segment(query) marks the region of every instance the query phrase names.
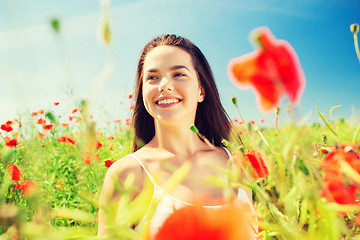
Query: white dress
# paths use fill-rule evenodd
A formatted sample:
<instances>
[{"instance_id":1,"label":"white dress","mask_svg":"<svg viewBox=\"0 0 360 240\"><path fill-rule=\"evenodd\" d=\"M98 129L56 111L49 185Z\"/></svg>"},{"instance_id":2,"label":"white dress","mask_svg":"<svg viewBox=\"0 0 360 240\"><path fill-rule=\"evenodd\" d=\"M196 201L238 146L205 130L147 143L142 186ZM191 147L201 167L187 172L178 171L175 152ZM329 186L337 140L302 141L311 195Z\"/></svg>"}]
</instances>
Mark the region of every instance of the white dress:
<instances>
[{"instance_id":1,"label":"white dress","mask_svg":"<svg viewBox=\"0 0 360 240\"><path fill-rule=\"evenodd\" d=\"M148 212L156 203L157 205L155 211L152 216L149 224L149 232L150 236L154 236L167 218L170 215L177 209L187 206L191 206L192 204L177 199L168 193L162 188L158 185L150 173L144 165L140 159L133 154L128 154L131 156L139 163L144 170L150 180L154 186L152 200L150 204ZM239 187L237 197L235 201L248 204L252 213L255 215L255 210L244 189ZM138 228L143 228L147 224L149 220L147 214L146 214L141 222L138 226ZM255 235L258 231L257 220L251 226L251 233ZM221 207L225 205L217 205L213 206L202 206L205 208L213 209ZM228 155L231 160L231 155L228 149L224 148Z\"/></svg>"}]
</instances>

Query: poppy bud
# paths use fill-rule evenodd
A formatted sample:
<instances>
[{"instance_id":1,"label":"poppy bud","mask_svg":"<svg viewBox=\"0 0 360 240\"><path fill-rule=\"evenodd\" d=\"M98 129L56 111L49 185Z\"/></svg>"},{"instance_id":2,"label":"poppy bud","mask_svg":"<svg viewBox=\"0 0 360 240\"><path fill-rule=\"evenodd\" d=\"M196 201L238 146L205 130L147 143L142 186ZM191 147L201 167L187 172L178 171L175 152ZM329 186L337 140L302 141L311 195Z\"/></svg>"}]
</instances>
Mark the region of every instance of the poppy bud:
<instances>
[{"instance_id":1,"label":"poppy bud","mask_svg":"<svg viewBox=\"0 0 360 240\"><path fill-rule=\"evenodd\" d=\"M55 32L58 33L60 32L60 22L58 18L52 18L51 21L51 25Z\"/></svg>"},{"instance_id":2,"label":"poppy bud","mask_svg":"<svg viewBox=\"0 0 360 240\"><path fill-rule=\"evenodd\" d=\"M104 40L106 44L109 44L110 42L111 33L109 23L110 22L106 21L103 26L102 32L103 36L103 40Z\"/></svg>"},{"instance_id":3,"label":"poppy bud","mask_svg":"<svg viewBox=\"0 0 360 240\"><path fill-rule=\"evenodd\" d=\"M49 119L51 123L56 124L57 122L56 118L52 112L46 112L45 116Z\"/></svg>"},{"instance_id":4,"label":"poppy bud","mask_svg":"<svg viewBox=\"0 0 360 240\"><path fill-rule=\"evenodd\" d=\"M350 25L350 29L352 33L357 34L359 31L359 25L356 23Z\"/></svg>"},{"instance_id":5,"label":"poppy bud","mask_svg":"<svg viewBox=\"0 0 360 240\"><path fill-rule=\"evenodd\" d=\"M275 114L278 115L279 115L280 109L278 106L276 107L275 108Z\"/></svg>"},{"instance_id":6,"label":"poppy bud","mask_svg":"<svg viewBox=\"0 0 360 240\"><path fill-rule=\"evenodd\" d=\"M232 96L231 99L232 103L235 105L237 105L237 100L236 96Z\"/></svg>"},{"instance_id":7,"label":"poppy bud","mask_svg":"<svg viewBox=\"0 0 360 240\"><path fill-rule=\"evenodd\" d=\"M326 144L327 140L327 135L325 134L324 133L321 137L322 141Z\"/></svg>"},{"instance_id":8,"label":"poppy bud","mask_svg":"<svg viewBox=\"0 0 360 240\"><path fill-rule=\"evenodd\" d=\"M190 128L190 130L196 134L200 133L199 132L199 131L195 125L192 125Z\"/></svg>"}]
</instances>

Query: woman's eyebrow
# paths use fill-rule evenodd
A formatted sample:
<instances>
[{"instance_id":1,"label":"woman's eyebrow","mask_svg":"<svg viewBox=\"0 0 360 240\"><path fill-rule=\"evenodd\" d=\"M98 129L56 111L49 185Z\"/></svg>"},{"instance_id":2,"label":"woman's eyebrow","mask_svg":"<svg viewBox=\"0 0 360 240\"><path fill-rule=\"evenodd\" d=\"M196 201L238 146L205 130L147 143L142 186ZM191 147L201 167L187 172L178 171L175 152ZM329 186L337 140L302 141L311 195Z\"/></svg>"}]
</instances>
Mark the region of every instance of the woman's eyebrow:
<instances>
[{"instance_id":1,"label":"woman's eyebrow","mask_svg":"<svg viewBox=\"0 0 360 240\"><path fill-rule=\"evenodd\" d=\"M158 72L159 70L154 68L153 69L149 69L145 71L147 72Z\"/></svg>"},{"instance_id":2,"label":"woman's eyebrow","mask_svg":"<svg viewBox=\"0 0 360 240\"><path fill-rule=\"evenodd\" d=\"M189 71L190 71L189 68L183 65L173 65L175 66L171 66L169 69L172 71L184 68ZM146 72L151 73L155 72L159 72L159 69L155 68L151 68L151 69L146 70Z\"/></svg>"},{"instance_id":3,"label":"woman's eyebrow","mask_svg":"<svg viewBox=\"0 0 360 240\"><path fill-rule=\"evenodd\" d=\"M186 66L180 65L176 65L171 67L170 66L170 70L176 70L184 68L189 71L190 71Z\"/></svg>"}]
</instances>

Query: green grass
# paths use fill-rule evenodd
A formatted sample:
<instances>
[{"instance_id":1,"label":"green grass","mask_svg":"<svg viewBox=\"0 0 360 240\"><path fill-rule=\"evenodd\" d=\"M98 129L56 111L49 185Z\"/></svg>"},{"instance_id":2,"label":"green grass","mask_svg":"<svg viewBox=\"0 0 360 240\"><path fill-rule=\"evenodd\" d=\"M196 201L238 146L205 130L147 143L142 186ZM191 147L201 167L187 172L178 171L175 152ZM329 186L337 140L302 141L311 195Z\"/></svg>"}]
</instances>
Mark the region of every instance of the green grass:
<instances>
[{"instance_id":1,"label":"green grass","mask_svg":"<svg viewBox=\"0 0 360 240\"><path fill-rule=\"evenodd\" d=\"M72 120L69 126L63 127L59 122L62 116L56 116L54 112L32 116L28 114L22 115L18 122L13 123L14 130L8 133L1 130L0 151L0 239L6 239L15 234L22 239L81 239L96 238L99 195L107 168L104 164L104 160L117 160L130 153L133 135L131 126L113 122L100 129L87 116L85 109L81 121ZM332 131L325 124L303 125L288 124L276 128L260 128L249 123L235 125L235 132L241 131L241 137L246 148L251 148L260 152L266 160L270 175L265 179L253 179L247 176L246 170L229 173L232 178L231 186L238 186L252 189L256 206L260 219L261 235L268 239L359 239L360 227L354 223L355 213L359 211L359 206L345 206L327 201L320 194L322 186L322 170L320 166L325 155L319 150L325 146L330 151L340 144L352 141L359 126L349 120L340 119L334 122L327 122ZM15 164L22 173L20 181L31 180L36 181L37 189L25 197L22 191L15 188L6 169L9 164ZM139 238L126 223L121 231L117 227L117 233ZM55 126L46 132L36 121L40 118L46 119L47 124L51 123ZM5 137L17 137L18 145L12 148L5 146ZM228 144L232 151L239 153L241 146L235 139ZM76 140L76 144L58 142L57 137L65 136ZM84 163L88 151L93 154L89 165ZM102 142L102 147L97 150L95 142ZM346 217L342 216L339 212L347 212ZM359 146L359 137L355 140ZM99 163L95 156L99 154ZM42 138L39 131L45 134ZM338 133L336 137L331 131ZM324 133L327 139L324 143ZM22 126L18 128L20 121Z\"/></svg>"}]
</instances>

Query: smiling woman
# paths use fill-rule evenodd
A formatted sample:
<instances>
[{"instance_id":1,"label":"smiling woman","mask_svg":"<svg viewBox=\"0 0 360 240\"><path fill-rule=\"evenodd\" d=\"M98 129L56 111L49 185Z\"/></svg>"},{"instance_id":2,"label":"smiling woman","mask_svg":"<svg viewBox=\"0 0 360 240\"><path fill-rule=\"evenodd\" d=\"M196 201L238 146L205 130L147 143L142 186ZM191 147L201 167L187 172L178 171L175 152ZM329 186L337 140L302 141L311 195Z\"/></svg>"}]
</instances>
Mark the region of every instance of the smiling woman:
<instances>
[{"instance_id":1,"label":"smiling woman","mask_svg":"<svg viewBox=\"0 0 360 240\"><path fill-rule=\"evenodd\" d=\"M159 46L151 51L147 56L144 65L143 92L143 99L145 107L148 113L155 119L155 132L161 130L158 123L164 123L167 121L172 121L181 120L185 126L190 126L194 124L195 115L198 103L203 101L205 94L204 89L200 86L196 71L193 66L191 56L186 52L179 48L171 46Z\"/></svg>"},{"instance_id":2,"label":"smiling woman","mask_svg":"<svg viewBox=\"0 0 360 240\"><path fill-rule=\"evenodd\" d=\"M226 177L223 171L219 170L227 168L227 163L232 154L222 146L222 140L229 140L230 121L220 101L219 96L211 70L206 59L200 50L188 39L174 35L163 35L152 40L144 47L139 60L136 78L135 105L133 117L133 125L135 130L134 153L128 155L111 165L105 178L100 200L99 223L99 236L111 237L111 233L105 230L113 224L114 219L109 219L106 209L111 202L121 202L121 195L118 191L116 185L125 186L126 180L132 173L135 177L133 189L141 189L130 194L132 199L138 196L144 187L144 181L149 180L152 186L152 198L144 217L134 224L138 230L144 225L149 231L151 237L155 236L167 217L173 213L175 209L180 209L187 206L198 205L204 206L207 211L212 211L216 208L220 208L228 203L228 197L223 189L210 183L209 178L222 178ZM178 169L183 166L188 166L188 174L169 193L164 187L174 173L173 169ZM244 189L237 189L231 194L236 199L234 203L245 203L253 210L249 196L251 192L246 193ZM200 132L215 146L210 146L190 130L191 125L196 125ZM256 226L251 231L256 233Z\"/></svg>"}]
</instances>

